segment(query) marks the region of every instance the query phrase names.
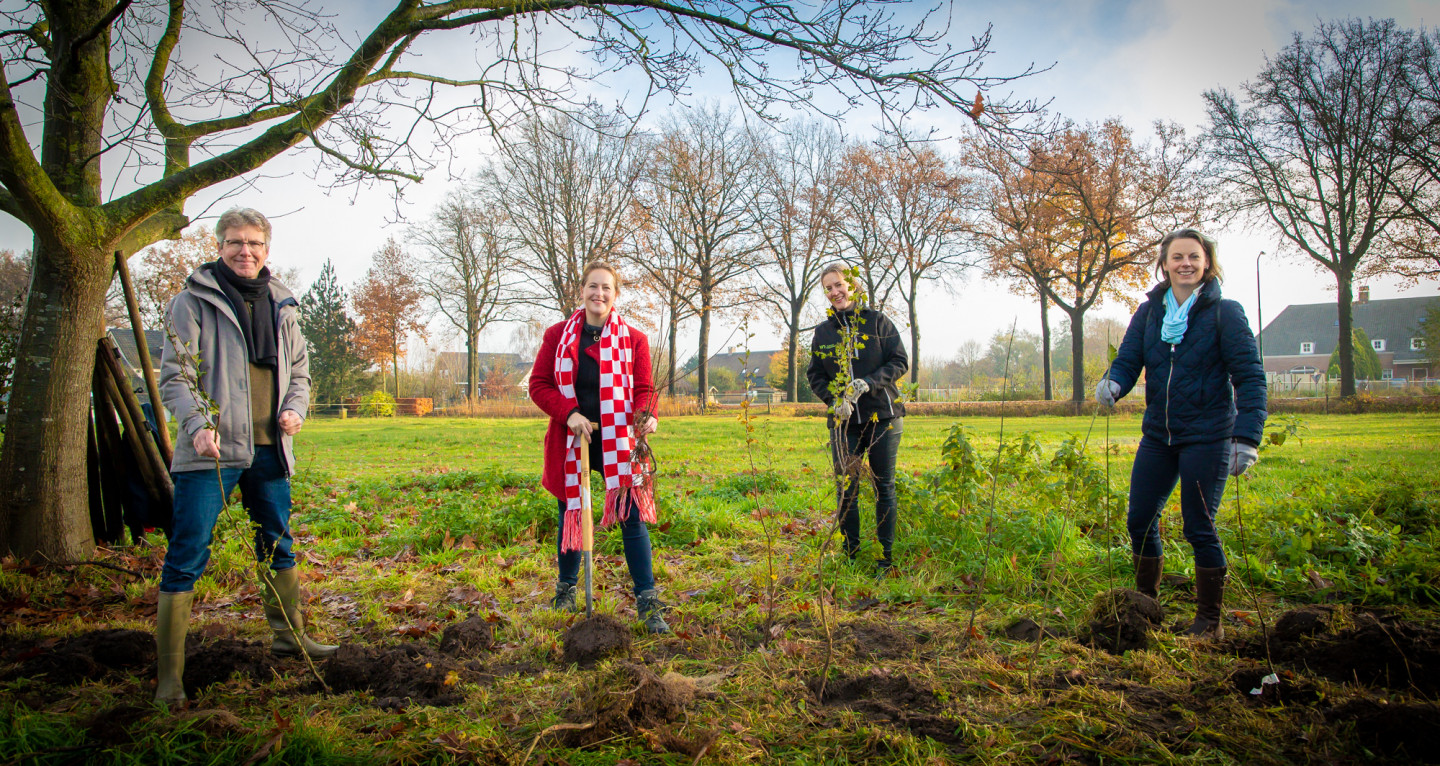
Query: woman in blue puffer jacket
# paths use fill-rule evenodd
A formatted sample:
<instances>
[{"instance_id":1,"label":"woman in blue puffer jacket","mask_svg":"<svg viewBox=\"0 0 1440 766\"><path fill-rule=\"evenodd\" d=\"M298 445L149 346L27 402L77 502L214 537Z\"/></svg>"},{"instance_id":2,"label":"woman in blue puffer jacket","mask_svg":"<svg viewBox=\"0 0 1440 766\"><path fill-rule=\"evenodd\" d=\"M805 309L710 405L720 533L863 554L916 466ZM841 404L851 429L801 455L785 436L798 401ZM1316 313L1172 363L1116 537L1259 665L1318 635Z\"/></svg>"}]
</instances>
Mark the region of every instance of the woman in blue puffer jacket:
<instances>
[{"instance_id":1,"label":"woman in blue puffer jacket","mask_svg":"<svg viewBox=\"0 0 1440 766\"><path fill-rule=\"evenodd\" d=\"M1227 568L1224 552L1214 524L1228 476L1239 476L1255 463L1267 413L1265 377L1255 340L1239 303L1221 299L1221 273L1214 240L1194 229L1182 229L1164 237L1155 273L1162 281L1134 314L1116 358L1096 389L1096 402L1109 407L1133 388L1143 367L1146 373L1146 404L1141 439L1132 471L1127 524L1132 541L1137 590L1156 599L1163 561L1158 519L1178 480L1180 484L1183 531L1194 552L1197 607L1194 623L1184 632L1192 636L1223 637L1220 619Z\"/></svg>"}]
</instances>

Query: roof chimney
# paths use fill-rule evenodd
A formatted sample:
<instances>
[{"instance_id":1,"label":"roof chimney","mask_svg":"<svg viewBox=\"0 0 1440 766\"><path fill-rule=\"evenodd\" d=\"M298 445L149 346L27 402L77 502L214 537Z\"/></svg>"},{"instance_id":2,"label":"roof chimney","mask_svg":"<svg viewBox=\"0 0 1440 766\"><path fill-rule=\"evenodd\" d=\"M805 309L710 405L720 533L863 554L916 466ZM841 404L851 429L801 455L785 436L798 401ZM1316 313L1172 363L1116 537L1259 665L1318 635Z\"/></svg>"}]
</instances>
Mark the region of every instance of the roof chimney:
<instances>
[{"instance_id":1,"label":"roof chimney","mask_svg":"<svg viewBox=\"0 0 1440 766\"><path fill-rule=\"evenodd\" d=\"M1358 304L1364 304L1368 303L1370 294L1370 288L1366 285L1359 286L1358 295Z\"/></svg>"}]
</instances>

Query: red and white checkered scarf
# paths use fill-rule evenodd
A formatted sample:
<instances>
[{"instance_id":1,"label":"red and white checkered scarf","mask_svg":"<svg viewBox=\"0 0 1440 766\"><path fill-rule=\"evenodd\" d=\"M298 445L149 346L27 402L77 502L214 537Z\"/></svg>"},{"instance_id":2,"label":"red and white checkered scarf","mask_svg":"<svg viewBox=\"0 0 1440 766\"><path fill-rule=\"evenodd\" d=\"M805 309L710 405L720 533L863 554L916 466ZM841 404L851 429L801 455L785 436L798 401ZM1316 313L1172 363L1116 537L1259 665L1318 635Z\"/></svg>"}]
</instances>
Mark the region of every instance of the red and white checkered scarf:
<instances>
[{"instance_id":1,"label":"red and white checkered scarf","mask_svg":"<svg viewBox=\"0 0 1440 766\"><path fill-rule=\"evenodd\" d=\"M629 511L632 498L643 522L654 523L656 518L653 490L645 481L645 472L632 463L632 421L635 416L633 399L634 385L632 339L628 326L616 311L612 310L598 342L599 354L602 467L606 489L601 527L608 527ZM589 482L589 477L580 475L580 450L586 448L583 439L570 433L567 437L564 465L566 511L563 524L561 551L580 550L581 482ZM576 400L575 381L579 365L580 335L584 328L585 310L576 310L563 327L556 353L555 366L556 381L559 391L569 399Z\"/></svg>"}]
</instances>

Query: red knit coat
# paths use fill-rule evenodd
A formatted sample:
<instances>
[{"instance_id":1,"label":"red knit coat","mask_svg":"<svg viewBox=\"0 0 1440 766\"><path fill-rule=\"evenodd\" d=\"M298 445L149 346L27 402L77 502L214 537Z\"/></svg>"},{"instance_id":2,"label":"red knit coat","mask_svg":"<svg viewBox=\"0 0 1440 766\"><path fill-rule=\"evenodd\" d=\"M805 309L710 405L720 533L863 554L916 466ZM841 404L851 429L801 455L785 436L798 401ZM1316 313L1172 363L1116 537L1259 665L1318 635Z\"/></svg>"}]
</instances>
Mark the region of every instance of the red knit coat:
<instances>
[{"instance_id":1,"label":"red knit coat","mask_svg":"<svg viewBox=\"0 0 1440 766\"><path fill-rule=\"evenodd\" d=\"M531 400L551 418L544 440L544 463L542 475L542 486L557 498L564 498L564 451L568 432L566 425L569 416L578 405L576 399L564 396L558 388L555 372L555 356L565 321L547 328L529 379L529 392ZM632 394L633 410L637 427L640 412L647 407L653 407L652 397L654 392L648 337L631 325L629 331L631 336L634 383ZM583 351L598 363L600 346L597 342Z\"/></svg>"}]
</instances>

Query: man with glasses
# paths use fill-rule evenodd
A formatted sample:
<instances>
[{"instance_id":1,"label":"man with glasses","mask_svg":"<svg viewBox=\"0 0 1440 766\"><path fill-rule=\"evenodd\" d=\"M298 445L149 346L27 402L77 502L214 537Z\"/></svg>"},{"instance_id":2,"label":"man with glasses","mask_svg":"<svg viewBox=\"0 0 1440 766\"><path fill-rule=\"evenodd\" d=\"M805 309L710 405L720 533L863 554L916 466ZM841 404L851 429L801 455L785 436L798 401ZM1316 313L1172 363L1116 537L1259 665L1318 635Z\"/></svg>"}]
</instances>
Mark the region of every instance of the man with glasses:
<instances>
[{"instance_id":1,"label":"man with glasses","mask_svg":"<svg viewBox=\"0 0 1440 766\"><path fill-rule=\"evenodd\" d=\"M266 618L274 633L272 653L328 658L338 647L319 644L305 636L299 585L289 528L291 502L289 478L295 467L292 438L301 428L308 410L310 383L306 343L298 323L296 299L288 288L271 278L268 262L272 229L267 218L253 209L235 208L222 214L215 228L220 257L197 268L167 310L167 338L161 364L161 396L180 428L171 469L174 480L174 529L162 570L157 619L158 668L157 701L177 706L186 700L182 682L185 641L196 582L207 566L215 524L232 489L238 485L254 532L253 543Z\"/></svg>"}]
</instances>

